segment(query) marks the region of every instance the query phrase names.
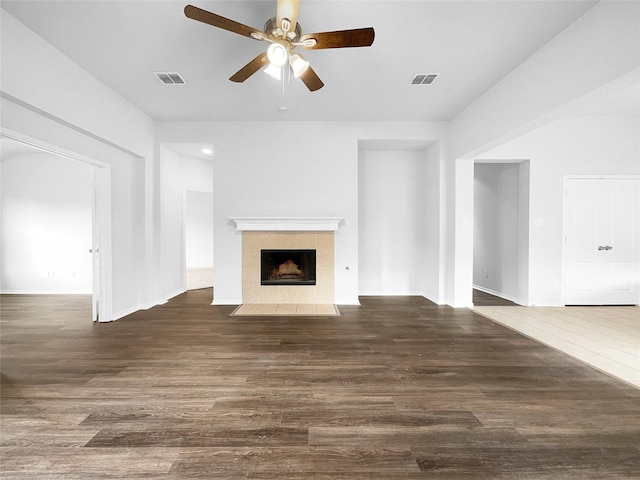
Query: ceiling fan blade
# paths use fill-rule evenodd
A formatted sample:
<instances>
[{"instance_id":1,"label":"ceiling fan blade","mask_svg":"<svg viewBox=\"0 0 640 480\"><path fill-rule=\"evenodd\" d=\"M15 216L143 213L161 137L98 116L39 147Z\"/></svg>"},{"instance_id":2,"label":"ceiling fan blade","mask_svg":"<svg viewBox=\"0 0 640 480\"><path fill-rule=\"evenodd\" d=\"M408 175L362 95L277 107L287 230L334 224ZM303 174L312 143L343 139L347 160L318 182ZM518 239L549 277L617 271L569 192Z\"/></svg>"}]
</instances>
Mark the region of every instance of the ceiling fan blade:
<instances>
[{"instance_id":1,"label":"ceiling fan blade","mask_svg":"<svg viewBox=\"0 0 640 480\"><path fill-rule=\"evenodd\" d=\"M256 32L261 35L262 31L235 21L207 11L191 5L187 5L184 9L184 13L189 18L198 21L235 33L248 37L253 38L251 34Z\"/></svg>"},{"instance_id":2,"label":"ceiling fan blade","mask_svg":"<svg viewBox=\"0 0 640 480\"><path fill-rule=\"evenodd\" d=\"M267 53L261 53L228 79L234 82L243 82L247 79L252 75L261 69L267 62Z\"/></svg>"},{"instance_id":3,"label":"ceiling fan blade","mask_svg":"<svg viewBox=\"0 0 640 480\"><path fill-rule=\"evenodd\" d=\"M320 78L317 75L313 69L309 66L304 73L301 74L299 78L300 78L310 91L314 91L318 90L324 86L324 84Z\"/></svg>"},{"instance_id":4,"label":"ceiling fan blade","mask_svg":"<svg viewBox=\"0 0 640 480\"><path fill-rule=\"evenodd\" d=\"M363 28L348 30L326 32L306 34L301 37L302 46L307 49L321 49L371 46L375 37L375 33L372 27ZM315 44L312 44L311 40L315 40Z\"/></svg>"},{"instance_id":5,"label":"ceiling fan blade","mask_svg":"<svg viewBox=\"0 0 640 480\"><path fill-rule=\"evenodd\" d=\"M277 0L276 22L278 27L282 27L282 19L285 18L289 19L291 23L289 30L291 32L295 31L300 4L300 0Z\"/></svg>"}]
</instances>

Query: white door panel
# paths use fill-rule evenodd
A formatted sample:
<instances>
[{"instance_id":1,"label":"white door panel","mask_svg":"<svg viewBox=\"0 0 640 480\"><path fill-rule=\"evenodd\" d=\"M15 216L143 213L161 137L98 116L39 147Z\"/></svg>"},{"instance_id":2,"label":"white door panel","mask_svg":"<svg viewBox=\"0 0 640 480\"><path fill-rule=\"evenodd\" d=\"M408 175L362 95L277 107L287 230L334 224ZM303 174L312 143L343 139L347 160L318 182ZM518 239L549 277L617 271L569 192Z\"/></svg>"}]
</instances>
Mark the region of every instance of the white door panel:
<instances>
[{"instance_id":1,"label":"white door panel","mask_svg":"<svg viewBox=\"0 0 640 480\"><path fill-rule=\"evenodd\" d=\"M565 247L564 251L565 291L565 304L601 305L606 304L637 304L639 300L640 278L640 241L639 234L640 178L608 178L600 179L590 178L586 179L567 179L565 195Z\"/></svg>"}]
</instances>

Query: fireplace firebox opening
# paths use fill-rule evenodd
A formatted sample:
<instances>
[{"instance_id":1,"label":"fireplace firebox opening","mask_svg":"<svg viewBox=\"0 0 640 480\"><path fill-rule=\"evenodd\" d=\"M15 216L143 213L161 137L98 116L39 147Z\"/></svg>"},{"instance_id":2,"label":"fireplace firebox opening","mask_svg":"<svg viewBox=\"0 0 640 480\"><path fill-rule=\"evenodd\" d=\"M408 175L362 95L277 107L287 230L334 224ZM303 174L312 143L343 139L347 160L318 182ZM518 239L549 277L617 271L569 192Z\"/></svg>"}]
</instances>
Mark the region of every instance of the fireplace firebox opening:
<instances>
[{"instance_id":1,"label":"fireplace firebox opening","mask_svg":"<svg viewBox=\"0 0 640 480\"><path fill-rule=\"evenodd\" d=\"M306 249L308 250L261 250L261 285L316 285L316 250Z\"/></svg>"}]
</instances>

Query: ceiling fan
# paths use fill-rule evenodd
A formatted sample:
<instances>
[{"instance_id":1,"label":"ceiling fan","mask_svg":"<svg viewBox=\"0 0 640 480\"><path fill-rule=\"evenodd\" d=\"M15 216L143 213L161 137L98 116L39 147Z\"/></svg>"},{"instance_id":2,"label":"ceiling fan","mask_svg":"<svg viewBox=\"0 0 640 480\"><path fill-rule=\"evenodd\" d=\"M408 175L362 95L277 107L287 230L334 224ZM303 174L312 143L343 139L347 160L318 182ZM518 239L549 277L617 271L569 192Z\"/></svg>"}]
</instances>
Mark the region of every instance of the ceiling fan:
<instances>
[{"instance_id":1,"label":"ceiling fan","mask_svg":"<svg viewBox=\"0 0 640 480\"><path fill-rule=\"evenodd\" d=\"M283 68L288 64L296 77L301 79L310 91L317 91L325 85L301 54L294 53L295 48L299 46L308 50L369 46L373 44L375 33L372 27L307 34L303 35L301 27L297 20L301 0L277 0L276 16L268 20L262 30L251 27L191 5L185 7L184 12L187 17L216 27L270 44L266 52L260 54L229 78L233 82L243 82L265 66L265 72L279 79Z\"/></svg>"}]
</instances>

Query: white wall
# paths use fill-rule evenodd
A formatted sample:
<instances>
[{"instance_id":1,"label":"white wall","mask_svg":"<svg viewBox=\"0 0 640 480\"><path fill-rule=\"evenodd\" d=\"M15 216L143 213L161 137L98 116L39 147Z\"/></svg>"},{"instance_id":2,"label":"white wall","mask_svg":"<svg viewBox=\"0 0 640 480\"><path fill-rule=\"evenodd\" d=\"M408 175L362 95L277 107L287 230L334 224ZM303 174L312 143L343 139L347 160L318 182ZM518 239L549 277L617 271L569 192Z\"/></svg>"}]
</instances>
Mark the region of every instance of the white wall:
<instances>
[{"instance_id":1,"label":"white wall","mask_svg":"<svg viewBox=\"0 0 640 480\"><path fill-rule=\"evenodd\" d=\"M358 140L365 139L421 140L427 144L443 137L445 124L437 122L172 122L160 122L158 132L159 141L171 143L209 142L215 145L216 156L214 160L214 273L215 303L239 304L242 300L241 250L241 235L229 219L237 216L340 217L347 221L335 235L336 302L340 304L358 304Z\"/></svg>"},{"instance_id":2,"label":"white wall","mask_svg":"<svg viewBox=\"0 0 640 480\"><path fill-rule=\"evenodd\" d=\"M560 305L562 300L562 229L563 181L565 175L640 175L640 119L636 117L599 117L578 116L561 119L484 154L481 159L503 159L530 158L530 174L529 295L529 303L535 305Z\"/></svg>"},{"instance_id":3,"label":"white wall","mask_svg":"<svg viewBox=\"0 0 640 480\"><path fill-rule=\"evenodd\" d=\"M423 279L426 275L425 266L425 228L426 204L424 184L426 177L426 151L361 151L359 161L359 295L423 295ZM438 269L437 264L430 267Z\"/></svg>"},{"instance_id":4,"label":"white wall","mask_svg":"<svg viewBox=\"0 0 640 480\"><path fill-rule=\"evenodd\" d=\"M111 167L111 197L110 214L112 245L111 277L103 292L108 288L109 315L103 315L100 320L111 320L136 310L157 303L156 275L153 261L155 224L153 191L155 187L153 174L154 128L153 121L7 13L2 10L1 46L2 66L0 87L2 92L0 124L4 130L14 132L96 161Z\"/></svg>"},{"instance_id":5,"label":"white wall","mask_svg":"<svg viewBox=\"0 0 640 480\"><path fill-rule=\"evenodd\" d=\"M424 230L422 290L424 297L438 304L444 304L444 286L445 274L444 267L445 261L444 240L445 210L443 172L442 163L444 159L441 154L442 141L437 141L427 147L425 153L425 177L422 185L425 205L425 214L422 221Z\"/></svg>"},{"instance_id":6,"label":"white wall","mask_svg":"<svg viewBox=\"0 0 640 480\"><path fill-rule=\"evenodd\" d=\"M87 132L146 158L152 158L154 121L79 66L4 10L0 16L1 27L0 31L2 60L1 89L6 94L66 122Z\"/></svg>"},{"instance_id":7,"label":"white wall","mask_svg":"<svg viewBox=\"0 0 640 480\"><path fill-rule=\"evenodd\" d=\"M485 154L489 150L571 113L591 102L604 99L610 94L633 85L640 77L640 30L637 23L640 18L640 3L631 1L599 2L582 16L451 120L446 147L445 183L443 187L446 193L446 236L444 250L446 254L446 303L461 307L471 304L472 260L473 245L468 223L473 214L473 199L468 193L472 191L473 168L463 161ZM548 289L553 290L557 288L553 283Z\"/></svg>"},{"instance_id":8,"label":"white wall","mask_svg":"<svg viewBox=\"0 0 640 480\"><path fill-rule=\"evenodd\" d=\"M23 153L2 159L0 163L1 174L0 203L2 221L0 227L1 236L0 269L2 293L57 294L92 294L92 259L89 250L92 246L93 167L82 163L45 153Z\"/></svg>"},{"instance_id":9,"label":"white wall","mask_svg":"<svg viewBox=\"0 0 640 480\"><path fill-rule=\"evenodd\" d=\"M476 164L474 174L474 261L473 284L485 291L513 300L519 295L518 251L519 247L519 164L504 163L506 164Z\"/></svg>"},{"instance_id":10,"label":"white wall","mask_svg":"<svg viewBox=\"0 0 640 480\"><path fill-rule=\"evenodd\" d=\"M212 193L187 190L186 194L185 217L186 267L213 267L213 197Z\"/></svg>"}]
</instances>

